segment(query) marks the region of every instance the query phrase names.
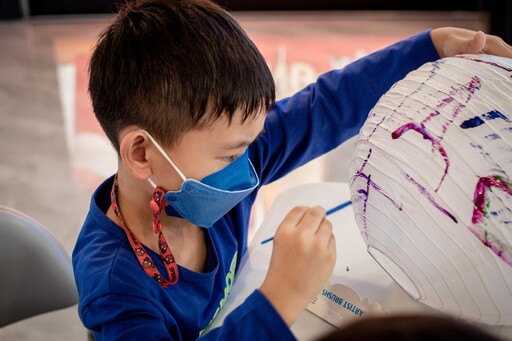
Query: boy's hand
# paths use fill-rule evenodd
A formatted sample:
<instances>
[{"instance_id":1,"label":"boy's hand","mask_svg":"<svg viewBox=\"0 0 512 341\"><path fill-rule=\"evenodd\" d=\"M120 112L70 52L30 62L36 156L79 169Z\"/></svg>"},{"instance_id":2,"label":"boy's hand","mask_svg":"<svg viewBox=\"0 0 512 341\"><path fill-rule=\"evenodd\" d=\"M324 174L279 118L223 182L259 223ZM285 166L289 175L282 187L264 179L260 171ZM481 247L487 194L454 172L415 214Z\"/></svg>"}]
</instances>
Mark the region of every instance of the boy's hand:
<instances>
[{"instance_id":1,"label":"boy's hand","mask_svg":"<svg viewBox=\"0 0 512 341\"><path fill-rule=\"evenodd\" d=\"M336 256L335 240L332 231L332 223L326 219L325 209L318 207L295 207L288 214L278 228L273 241L273 250L268 272L260 291L267 297L289 326L296 320L301 312L328 282L334 267Z\"/></svg>"},{"instance_id":2,"label":"boy's hand","mask_svg":"<svg viewBox=\"0 0 512 341\"><path fill-rule=\"evenodd\" d=\"M499 37L491 35L488 35L480 31L477 32L464 29L449 27L447 27L431 30L431 38L438 53L441 58L454 56L458 54L475 54L482 53L505 57L512 58L512 47L506 43Z\"/></svg>"}]
</instances>

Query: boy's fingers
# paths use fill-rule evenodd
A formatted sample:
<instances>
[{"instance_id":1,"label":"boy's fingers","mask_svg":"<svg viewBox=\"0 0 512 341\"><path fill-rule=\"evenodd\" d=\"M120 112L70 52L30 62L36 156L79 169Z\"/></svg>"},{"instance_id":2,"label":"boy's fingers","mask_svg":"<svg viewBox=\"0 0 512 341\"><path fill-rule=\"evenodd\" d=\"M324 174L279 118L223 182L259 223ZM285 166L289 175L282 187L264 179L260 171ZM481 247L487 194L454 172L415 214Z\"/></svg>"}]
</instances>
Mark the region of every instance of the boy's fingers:
<instances>
[{"instance_id":1,"label":"boy's fingers","mask_svg":"<svg viewBox=\"0 0 512 341\"><path fill-rule=\"evenodd\" d=\"M470 30L455 28L443 28L439 29L434 29L431 34L435 46L441 58L450 57L461 54L474 54L483 53L498 56L512 58L512 47L497 36L486 34L480 31L476 32Z\"/></svg>"},{"instance_id":2,"label":"boy's fingers","mask_svg":"<svg viewBox=\"0 0 512 341\"><path fill-rule=\"evenodd\" d=\"M333 234L331 234L331 236L328 241L327 248L333 249L335 260L337 256L336 247L336 240Z\"/></svg>"},{"instance_id":3,"label":"boy's fingers","mask_svg":"<svg viewBox=\"0 0 512 341\"><path fill-rule=\"evenodd\" d=\"M321 224L316 233L321 239L321 240L325 241L326 248L328 244L331 237L333 237L332 230L332 223L328 219L324 219Z\"/></svg>"},{"instance_id":4,"label":"boy's fingers","mask_svg":"<svg viewBox=\"0 0 512 341\"><path fill-rule=\"evenodd\" d=\"M463 53L469 53L473 54L484 53L497 56L512 58L512 47L500 38L501 37L491 35L487 35L480 31L474 35L472 39L468 41L466 49Z\"/></svg>"},{"instance_id":5,"label":"boy's fingers","mask_svg":"<svg viewBox=\"0 0 512 341\"><path fill-rule=\"evenodd\" d=\"M495 36L488 36L485 46L482 50L484 53L503 57L512 58L512 47L504 41L499 37Z\"/></svg>"},{"instance_id":6,"label":"boy's fingers","mask_svg":"<svg viewBox=\"0 0 512 341\"><path fill-rule=\"evenodd\" d=\"M487 37L484 32L473 32L464 30L454 37L452 43L445 43L443 53L444 51L445 56L453 56L461 54L476 54L481 53L486 45Z\"/></svg>"},{"instance_id":7,"label":"boy's fingers","mask_svg":"<svg viewBox=\"0 0 512 341\"><path fill-rule=\"evenodd\" d=\"M295 207L287 214L282 223L283 226L289 228L293 228L299 225L301 222L305 214L308 212L309 208L305 206L298 206L296 207Z\"/></svg>"},{"instance_id":8,"label":"boy's fingers","mask_svg":"<svg viewBox=\"0 0 512 341\"><path fill-rule=\"evenodd\" d=\"M326 212L322 207L316 206L309 209L302 219L300 223L300 227L307 231L309 231L313 234L317 232L322 222L326 217Z\"/></svg>"}]
</instances>

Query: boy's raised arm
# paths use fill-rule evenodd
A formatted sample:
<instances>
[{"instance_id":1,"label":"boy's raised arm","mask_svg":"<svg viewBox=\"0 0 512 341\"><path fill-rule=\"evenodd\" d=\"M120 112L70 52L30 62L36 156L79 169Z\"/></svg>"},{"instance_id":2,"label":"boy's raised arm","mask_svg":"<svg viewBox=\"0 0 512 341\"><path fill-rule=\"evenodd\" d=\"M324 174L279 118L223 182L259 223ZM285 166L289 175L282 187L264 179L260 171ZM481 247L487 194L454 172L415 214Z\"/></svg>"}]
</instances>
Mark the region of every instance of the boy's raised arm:
<instances>
[{"instance_id":1,"label":"boy's raised arm","mask_svg":"<svg viewBox=\"0 0 512 341\"><path fill-rule=\"evenodd\" d=\"M320 76L315 83L311 84L291 97L278 101L268 114L265 124L264 133L250 146L249 153L262 184L268 184L280 178L296 168L315 158L328 152L358 133L369 113L378 100L394 83L403 78L411 71L430 61L438 59L437 51L430 37L430 32L426 31L360 59L339 70L330 71Z\"/></svg>"},{"instance_id":2,"label":"boy's raised arm","mask_svg":"<svg viewBox=\"0 0 512 341\"><path fill-rule=\"evenodd\" d=\"M342 69L328 72L320 76L317 81L291 97L278 101L268 115L264 134L251 146L252 160L258 160L259 164L255 164L263 185L274 181L307 162L333 149L358 133L369 113L382 95L395 83L425 63L436 60L440 57L447 57L465 53L485 53L512 58L512 47L498 37L464 29L446 27L424 32L390 46L358 60Z\"/></svg>"}]
</instances>

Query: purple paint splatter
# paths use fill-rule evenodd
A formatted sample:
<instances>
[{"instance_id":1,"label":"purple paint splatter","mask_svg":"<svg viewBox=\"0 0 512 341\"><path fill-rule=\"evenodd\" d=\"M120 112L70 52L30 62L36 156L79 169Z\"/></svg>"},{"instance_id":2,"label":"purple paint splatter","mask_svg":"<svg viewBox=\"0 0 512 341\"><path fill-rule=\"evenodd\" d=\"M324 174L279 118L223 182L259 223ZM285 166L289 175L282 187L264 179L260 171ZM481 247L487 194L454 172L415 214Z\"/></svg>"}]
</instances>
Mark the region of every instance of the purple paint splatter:
<instances>
[{"instance_id":1,"label":"purple paint splatter","mask_svg":"<svg viewBox=\"0 0 512 341\"><path fill-rule=\"evenodd\" d=\"M508 68L494 62L485 61L480 59L468 57L469 56L458 55L457 58L460 58L473 61L475 62L487 64L495 67L499 68L508 72L512 72L512 68ZM510 76L512 79L512 74Z\"/></svg>"},{"instance_id":2,"label":"purple paint splatter","mask_svg":"<svg viewBox=\"0 0 512 341\"><path fill-rule=\"evenodd\" d=\"M359 190L358 191L359 194L364 194L365 196L363 204L363 228L365 233L367 233L367 207L369 195L370 185L371 178L372 177L368 176L368 180L366 184L366 190L361 189Z\"/></svg>"},{"instance_id":3,"label":"purple paint splatter","mask_svg":"<svg viewBox=\"0 0 512 341\"><path fill-rule=\"evenodd\" d=\"M448 157L446 152L440 143L443 138L437 138L428 133L424 126L424 124L434 117L440 115L437 110L427 117L419 126L415 123L410 123L398 129L392 135L395 140L408 130L411 129L421 133L424 138L431 141L433 150L439 150L445 161L446 165L445 172L436 190L440 187L448 171L449 163ZM367 204L369 196L370 187L374 188L378 192L386 197L399 211L403 211L402 204L398 205L389 195L385 193L381 187L371 180L371 174L367 176L363 171L372 153L371 147L367 156L360 168L356 173L352 181L352 185L356 177L363 178L366 182L366 190L360 188L357 193L365 195L363 206L363 220L364 230L367 230L366 216ZM467 86L462 85L458 88L453 88L448 97L440 102L436 107L442 107L454 101L453 95L464 90L471 92L466 101L467 103L476 89L480 86L480 78L474 76ZM429 192L409 175L405 173L404 176L417 187L421 194L438 209L457 223L456 218L448 211L435 202ZM419 85L417 89L406 95L404 100L393 110L396 114L399 108L403 106L407 99L420 91L427 81L432 79L436 75L435 71L440 69L440 62L434 62L428 78ZM384 117L374 128L367 138L370 138L385 119ZM450 124L463 106L459 104L456 109L452 118L449 122ZM447 124L443 128L443 134L447 129Z\"/></svg>"},{"instance_id":4,"label":"purple paint splatter","mask_svg":"<svg viewBox=\"0 0 512 341\"><path fill-rule=\"evenodd\" d=\"M367 186L370 186L390 201L399 211L400 211L404 210L401 204L399 205L392 199L390 195L385 192L382 188L373 181L371 179L371 174L369 175L366 174L361 172L357 172L355 175L357 177L366 180ZM368 188L366 192L367 197L366 202L368 198L368 193L369 187L366 188Z\"/></svg>"},{"instance_id":5,"label":"purple paint splatter","mask_svg":"<svg viewBox=\"0 0 512 341\"><path fill-rule=\"evenodd\" d=\"M448 128L460 112L471 99L475 92L480 89L481 83L481 79L477 76L473 76L470 81L466 84L459 84L455 87L451 86L452 90L447 94L448 96L439 102L436 106L436 108L442 108L455 101L454 96L457 95L467 95L463 103L456 102L455 107L452 113L452 117L447 122L443 124L442 129L443 136L445 134ZM438 110L436 110L429 114L420 124L423 126L435 117L439 116L440 114ZM440 137L441 141L444 137Z\"/></svg>"},{"instance_id":6,"label":"purple paint splatter","mask_svg":"<svg viewBox=\"0 0 512 341\"><path fill-rule=\"evenodd\" d=\"M365 180L366 184L366 189L359 189L357 192L364 195L363 204L363 227L365 234L367 230L367 206L369 198L370 187L374 189L379 193L389 200L399 211L402 211L402 205L398 205L381 187L371 180L371 174L367 175L363 171L367 163L371 156L372 152L372 148L370 147L366 158L358 171L357 170L354 177L352 180L352 185L356 178L361 178ZM372 135L375 132L376 128L372 131ZM378 124L382 123L382 121Z\"/></svg>"},{"instance_id":7,"label":"purple paint splatter","mask_svg":"<svg viewBox=\"0 0 512 341\"><path fill-rule=\"evenodd\" d=\"M411 183L416 186L420 193L436 208L451 219L453 221L458 224L458 221L453 214L436 202L435 200L429 192L411 176L405 172L401 171L403 176Z\"/></svg>"}]
</instances>

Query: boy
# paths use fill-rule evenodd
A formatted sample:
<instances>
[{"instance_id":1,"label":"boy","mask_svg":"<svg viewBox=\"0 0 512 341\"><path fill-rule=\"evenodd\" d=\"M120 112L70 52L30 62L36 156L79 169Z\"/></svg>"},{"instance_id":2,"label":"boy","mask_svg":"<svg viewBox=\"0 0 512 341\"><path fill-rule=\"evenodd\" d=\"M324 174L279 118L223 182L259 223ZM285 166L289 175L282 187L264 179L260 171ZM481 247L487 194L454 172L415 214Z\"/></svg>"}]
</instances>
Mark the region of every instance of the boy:
<instances>
[{"instance_id":1,"label":"boy","mask_svg":"<svg viewBox=\"0 0 512 341\"><path fill-rule=\"evenodd\" d=\"M217 6L205 0L148 0L128 4L101 36L91 60L89 88L96 116L119 155L118 173L104 182L93 195L91 206L73 253L74 270L80 298L79 313L85 326L94 331L97 340L194 339L201 337L215 339L294 339L289 327L330 276L335 262L335 244L330 225L322 208L297 207L290 212L280 225L274 239L272 260L264 283L237 309L228 316L221 328L209 330L209 326L228 297L239 263L247 247L247 228L251 206L260 187L277 179L310 160L334 148L358 132L371 108L392 84L423 63L460 52L487 52L512 56L511 48L495 37L458 29L441 29L423 33L359 61L344 69L328 73L294 96L274 104L274 83L264 59L233 18Z\"/></svg>"}]
</instances>

